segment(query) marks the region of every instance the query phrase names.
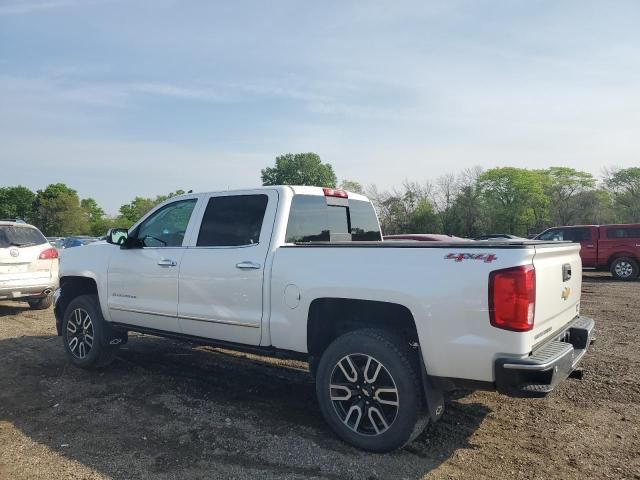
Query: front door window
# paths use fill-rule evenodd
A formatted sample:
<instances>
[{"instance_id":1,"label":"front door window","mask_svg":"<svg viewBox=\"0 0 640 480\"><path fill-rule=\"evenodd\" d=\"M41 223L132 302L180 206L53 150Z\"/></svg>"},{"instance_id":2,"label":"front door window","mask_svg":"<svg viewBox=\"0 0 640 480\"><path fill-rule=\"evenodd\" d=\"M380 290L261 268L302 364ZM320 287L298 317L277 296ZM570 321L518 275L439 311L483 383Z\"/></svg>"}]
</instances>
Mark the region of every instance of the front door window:
<instances>
[{"instance_id":1,"label":"front door window","mask_svg":"<svg viewBox=\"0 0 640 480\"><path fill-rule=\"evenodd\" d=\"M182 246L187 227L192 213L196 203L196 199L188 199L179 201L166 205L146 219L138 228L137 237L142 243L143 247L177 247Z\"/></svg>"}]
</instances>

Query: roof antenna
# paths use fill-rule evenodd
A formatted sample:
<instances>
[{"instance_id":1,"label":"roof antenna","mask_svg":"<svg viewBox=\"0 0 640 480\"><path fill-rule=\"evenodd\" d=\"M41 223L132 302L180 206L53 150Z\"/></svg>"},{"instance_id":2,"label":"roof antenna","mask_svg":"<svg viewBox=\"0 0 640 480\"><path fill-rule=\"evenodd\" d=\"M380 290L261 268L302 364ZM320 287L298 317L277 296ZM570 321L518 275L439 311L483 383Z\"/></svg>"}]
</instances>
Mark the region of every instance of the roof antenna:
<instances>
[{"instance_id":1,"label":"roof antenna","mask_svg":"<svg viewBox=\"0 0 640 480\"><path fill-rule=\"evenodd\" d=\"M193 192L193 189L190 189L187 193L189 194Z\"/></svg>"}]
</instances>

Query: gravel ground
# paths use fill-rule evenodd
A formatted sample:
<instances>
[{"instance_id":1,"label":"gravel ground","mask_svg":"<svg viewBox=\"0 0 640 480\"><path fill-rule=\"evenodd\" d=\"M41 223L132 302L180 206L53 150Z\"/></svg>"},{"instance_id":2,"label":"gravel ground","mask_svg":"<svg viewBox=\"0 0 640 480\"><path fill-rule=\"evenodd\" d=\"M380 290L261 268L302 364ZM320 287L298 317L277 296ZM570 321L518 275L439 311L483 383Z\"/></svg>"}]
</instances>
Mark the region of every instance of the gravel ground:
<instances>
[{"instance_id":1,"label":"gravel ground","mask_svg":"<svg viewBox=\"0 0 640 480\"><path fill-rule=\"evenodd\" d=\"M557 479L589 478L640 479L640 321L640 281L628 283L615 282L608 275L584 274L582 313L596 318L597 341L583 360L584 380L569 379L546 399L512 399L489 392L456 392L448 398L444 417L404 450L386 455L364 453L340 442L324 424L315 401L313 383L304 363L272 360L145 336L133 336L112 366L96 373L72 368L65 359L60 339L55 336L53 311L35 312L19 303L0 302L0 479L83 479L318 478L340 479L495 478Z\"/></svg>"}]
</instances>

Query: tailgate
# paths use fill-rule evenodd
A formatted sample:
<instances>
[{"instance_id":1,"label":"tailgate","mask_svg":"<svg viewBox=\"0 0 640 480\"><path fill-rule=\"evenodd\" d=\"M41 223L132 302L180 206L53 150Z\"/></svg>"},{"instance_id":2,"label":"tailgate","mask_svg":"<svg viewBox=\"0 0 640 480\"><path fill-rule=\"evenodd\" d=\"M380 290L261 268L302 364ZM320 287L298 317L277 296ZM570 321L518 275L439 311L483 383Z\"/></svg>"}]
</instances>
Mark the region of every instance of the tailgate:
<instances>
[{"instance_id":1,"label":"tailgate","mask_svg":"<svg viewBox=\"0 0 640 480\"><path fill-rule=\"evenodd\" d=\"M578 315L582 280L582 263L579 253L581 245L573 243L563 244L558 245L548 244L536 245L533 261L536 277L536 295L533 337L533 345L536 345L558 331Z\"/></svg>"}]
</instances>

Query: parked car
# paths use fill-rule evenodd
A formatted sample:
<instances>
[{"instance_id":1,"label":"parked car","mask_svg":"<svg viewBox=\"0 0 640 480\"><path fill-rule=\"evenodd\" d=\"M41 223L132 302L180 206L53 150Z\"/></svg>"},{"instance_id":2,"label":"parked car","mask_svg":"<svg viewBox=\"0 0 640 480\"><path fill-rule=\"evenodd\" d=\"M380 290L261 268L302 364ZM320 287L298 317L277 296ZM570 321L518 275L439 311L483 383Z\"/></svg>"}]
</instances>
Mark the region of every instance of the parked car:
<instances>
[{"instance_id":1,"label":"parked car","mask_svg":"<svg viewBox=\"0 0 640 480\"><path fill-rule=\"evenodd\" d=\"M58 253L37 228L24 222L8 221L0 221L0 300L10 300L27 301L31 309L45 309L50 307L52 303L52 294L58 286Z\"/></svg>"},{"instance_id":2,"label":"parked car","mask_svg":"<svg viewBox=\"0 0 640 480\"><path fill-rule=\"evenodd\" d=\"M632 280L639 277L640 253L640 224L611 224L609 225L585 225L556 227L546 230L537 236L536 239L548 241L569 241L580 243L581 247L580 255L582 259L582 265L586 268L594 268L599 270L610 271L614 278L622 280Z\"/></svg>"},{"instance_id":3,"label":"parked car","mask_svg":"<svg viewBox=\"0 0 640 480\"><path fill-rule=\"evenodd\" d=\"M525 238L510 234L500 233L493 234L486 234L475 237L474 240L524 240Z\"/></svg>"},{"instance_id":4,"label":"parked car","mask_svg":"<svg viewBox=\"0 0 640 480\"><path fill-rule=\"evenodd\" d=\"M61 237L46 237L47 241L53 246L56 247L59 242L64 238Z\"/></svg>"},{"instance_id":5,"label":"parked car","mask_svg":"<svg viewBox=\"0 0 640 480\"><path fill-rule=\"evenodd\" d=\"M385 235L384 238L385 241L401 241L405 240L420 241L443 241L447 242L460 241L469 241L463 238L449 235L439 234L396 234L394 235Z\"/></svg>"},{"instance_id":6,"label":"parked car","mask_svg":"<svg viewBox=\"0 0 640 480\"><path fill-rule=\"evenodd\" d=\"M81 236L76 237L68 237L64 239L61 245L60 249L66 249L75 247L84 246L97 241L96 238Z\"/></svg>"},{"instance_id":7,"label":"parked car","mask_svg":"<svg viewBox=\"0 0 640 480\"><path fill-rule=\"evenodd\" d=\"M191 194L171 198L148 213L130 229L111 229L106 243L66 251L61 262L61 288L55 305L56 325L70 363L82 368L103 367L112 361L131 330L259 354L306 360L315 379L318 404L327 423L344 440L363 449L380 452L398 449L416 437L429 421L439 420L444 410L443 391L461 387L490 389L516 397L547 396L576 366L589 346L594 321L580 315L581 267L578 245L531 241L508 242L383 242L374 208L365 196L327 188L280 186L249 190Z\"/></svg>"}]
</instances>

